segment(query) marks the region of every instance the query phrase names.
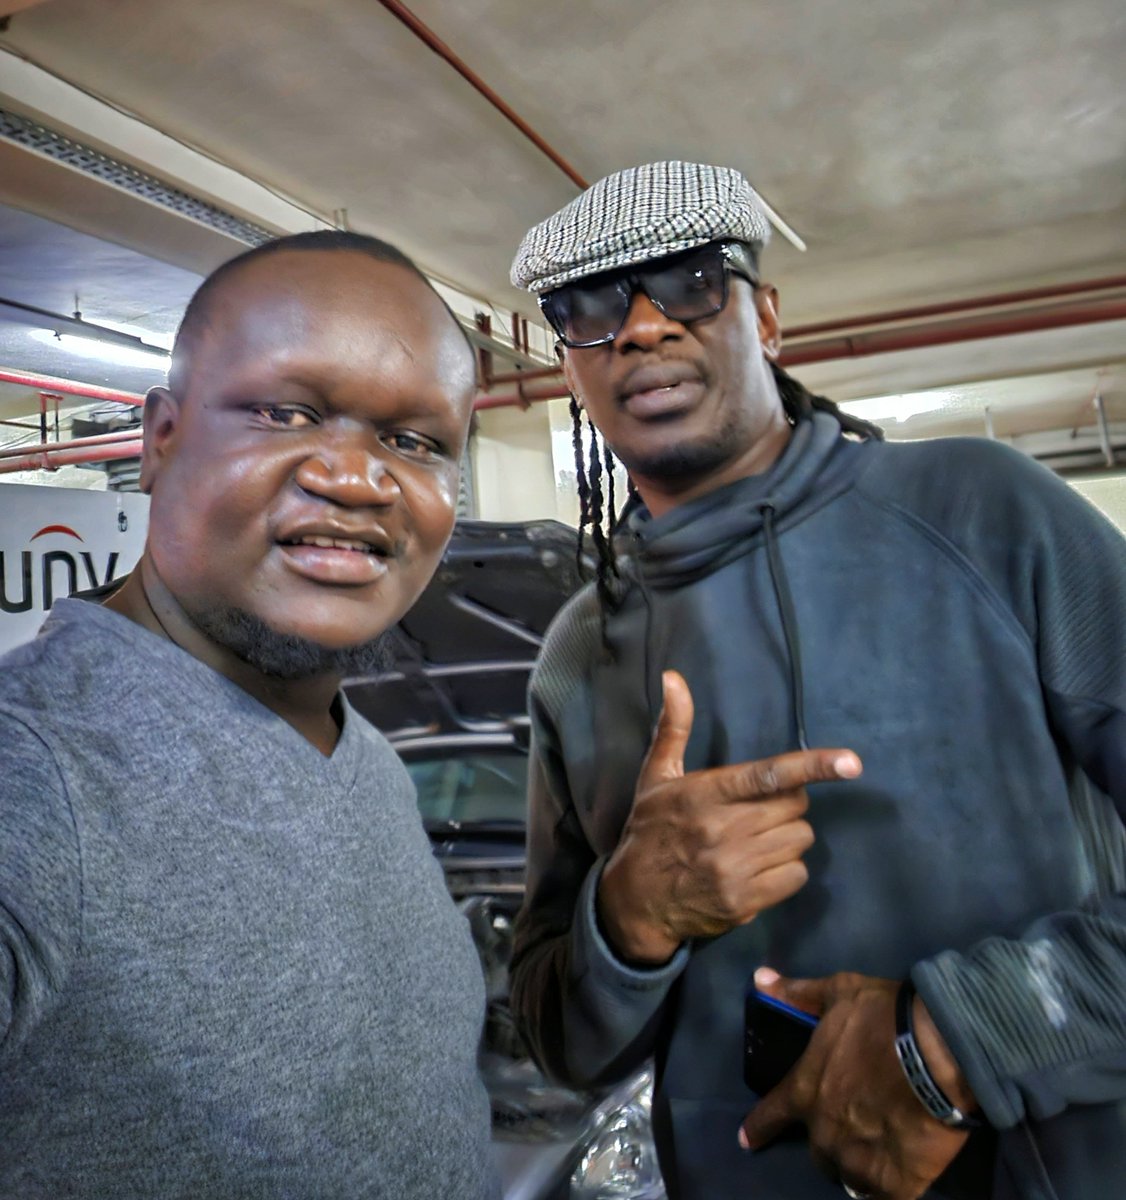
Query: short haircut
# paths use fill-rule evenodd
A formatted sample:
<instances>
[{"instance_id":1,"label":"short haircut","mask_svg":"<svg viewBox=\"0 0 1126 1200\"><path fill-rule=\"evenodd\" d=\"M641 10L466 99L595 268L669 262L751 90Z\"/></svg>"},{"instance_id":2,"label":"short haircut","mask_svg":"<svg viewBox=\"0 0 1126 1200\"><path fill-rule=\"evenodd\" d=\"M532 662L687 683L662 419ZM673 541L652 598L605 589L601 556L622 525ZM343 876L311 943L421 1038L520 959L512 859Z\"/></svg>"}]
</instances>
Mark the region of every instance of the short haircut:
<instances>
[{"instance_id":1,"label":"short haircut","mask_svg":"<svg viewBox=\"0 0 1126 1200\"><path fill-rule=\"evenodd\" d=\"M413 260L392 244L370 235L340 230L318 230L297 233L272 239L249 249L222 263L205 278L190 299L176 334L169 373L169 387L177 393L181 377L188 368L189 347L201 338L209 323L212 304L224 285L245 266L259 259L279 252L300 251L354 252L364 254L379 261L400 266L410 271L436 295L463 337L476 366L476 352L465 330L449 305Z\"/></svg>"}]
</instances>

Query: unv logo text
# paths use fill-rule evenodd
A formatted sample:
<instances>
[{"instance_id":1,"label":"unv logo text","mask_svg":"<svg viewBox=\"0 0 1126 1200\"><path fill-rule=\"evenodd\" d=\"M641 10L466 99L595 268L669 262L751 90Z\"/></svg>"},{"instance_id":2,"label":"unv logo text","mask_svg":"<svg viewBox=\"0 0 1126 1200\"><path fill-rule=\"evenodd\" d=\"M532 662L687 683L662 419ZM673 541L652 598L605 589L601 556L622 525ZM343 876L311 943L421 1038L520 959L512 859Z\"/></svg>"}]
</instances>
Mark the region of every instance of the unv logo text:
<instances>
[{"instance_id":1,"label":"unv logo text","mask_svg":"<svg viewBox=\"0 0 1126 1200\"><path fill-rule=\"evenodd\" d=\"M46 550L31 546L37 539L50 535L63 535L82 543L83 539L74 529L63 525L49 525L43 527L29 539L29 548L20 551L18 555L0 551L0 611L11 614L30 611L36 602L36 584L39 589L39 607L44 611L50 610L56 597L69 595L76 591L110 582L114 578L119 556L117 551L109 552L104 563L96 563L93 554L85 549Z\"/></svg>"}]
</instances>

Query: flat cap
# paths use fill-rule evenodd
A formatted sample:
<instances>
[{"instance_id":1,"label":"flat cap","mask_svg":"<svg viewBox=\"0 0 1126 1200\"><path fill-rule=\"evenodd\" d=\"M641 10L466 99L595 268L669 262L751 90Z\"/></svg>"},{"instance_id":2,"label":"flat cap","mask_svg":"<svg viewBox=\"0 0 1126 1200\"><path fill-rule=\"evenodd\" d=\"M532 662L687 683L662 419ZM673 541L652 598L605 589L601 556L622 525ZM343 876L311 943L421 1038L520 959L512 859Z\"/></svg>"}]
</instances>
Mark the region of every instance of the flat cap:
<instances>
[{"instance_id":1,"label":"flat cap","mask_svg":"<svg viewBox=\"0 0 1126 1200\"><path fill-rule=\"evenodd\" d=\"M552 216L531 229L523 239L511 268L511 283L539 295L583 277L664 256L722 239L743 241L759 250L769 239L770 227L759 197L741 173L731 168L669 160L625 169L600 180Z\"/></svg>"}]
</instances>

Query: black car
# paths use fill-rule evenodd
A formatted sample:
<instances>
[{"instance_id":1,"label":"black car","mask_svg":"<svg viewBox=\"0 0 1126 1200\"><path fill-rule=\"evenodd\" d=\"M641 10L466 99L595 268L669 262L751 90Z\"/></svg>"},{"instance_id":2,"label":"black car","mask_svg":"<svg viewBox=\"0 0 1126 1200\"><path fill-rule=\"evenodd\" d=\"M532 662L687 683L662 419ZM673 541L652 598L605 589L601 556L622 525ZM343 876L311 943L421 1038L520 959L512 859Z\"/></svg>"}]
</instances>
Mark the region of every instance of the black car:
<instances>
[{"instance_id":1,"label":"black car","mask_svg":"<svg viewBox=\"0 0 1126 1200\"><path fill-rule=\"evenodd\" d=\"M510 1017L507 980L514 920L523 896L528 729L526 691L529 674L547 626L561 605L581 584L574 530L552 521L509 524L462 521L431 585L390 637L390 661L383 673L345 685L353 705L387 735L406 763L418 790L420 810L452 895L470 923L485 974L488 1008L479 1060L492 1103L493 1135L508 1200L661 1200L665 1196L650 1132L651 1075L648 1069L608 1092L580 1092L551 1084L532 1063Z\"/></svg>"}]
</instances>

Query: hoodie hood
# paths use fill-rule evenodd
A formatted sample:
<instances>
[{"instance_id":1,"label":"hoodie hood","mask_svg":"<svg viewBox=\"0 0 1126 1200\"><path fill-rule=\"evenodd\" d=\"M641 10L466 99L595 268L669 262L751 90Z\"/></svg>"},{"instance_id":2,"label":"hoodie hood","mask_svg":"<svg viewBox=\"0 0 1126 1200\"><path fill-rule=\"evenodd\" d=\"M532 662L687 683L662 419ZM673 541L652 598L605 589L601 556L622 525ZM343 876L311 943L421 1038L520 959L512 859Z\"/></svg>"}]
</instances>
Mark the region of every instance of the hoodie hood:
<instances>
[{"instance_id":1,"label":"hoodie hood","mask_svg":"<svg viewBox=\"0 0 1126 1200\"><path fill-rule=\"evenodd\" d=\"M864 451L866 444L845 440L839 422L829 413L817 412L797 424L783 454L767 472L742 479L675 508L658 518L652 518L643 506L633 511L616 543L621 574L646 588L661 589L681 586L724 566L760 545L764 535L764 513L771 512L774 532L781 533L836 497L855 478L855 456Z\"/></svg>"},{"instance_id":2,"label":"hoodie hood","mask_svg":"<svg viewBox=\"0 0 1126 1200\"><path fill-rule=\"evenodd\" d=\"M654 520L643 506L631 513L618 543L620 584L627 593L633 584L642 603L622 605L607 621L607 634L617 637L620 648L639 636L643 654L642 673L650 713L657 714L661 704L660 671L663 664L652 650L654 609L659 593L688 585L763 547L783 638L789 686L792 742L798 748L807 749L800 632L778 536L836 498L853 483L869 444L845 439L839 423L831 413L819 412L798 422L782 455L768 471L739 480L677 507ZM626 673L609 670L602 684L610 694L620 692Z\"/></svg>"}]
</instances>

